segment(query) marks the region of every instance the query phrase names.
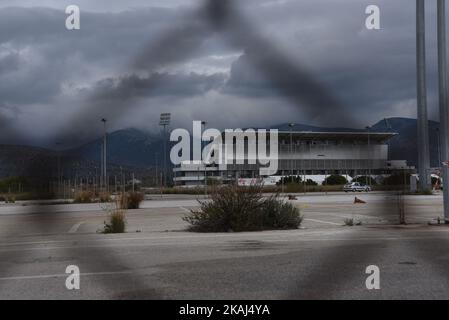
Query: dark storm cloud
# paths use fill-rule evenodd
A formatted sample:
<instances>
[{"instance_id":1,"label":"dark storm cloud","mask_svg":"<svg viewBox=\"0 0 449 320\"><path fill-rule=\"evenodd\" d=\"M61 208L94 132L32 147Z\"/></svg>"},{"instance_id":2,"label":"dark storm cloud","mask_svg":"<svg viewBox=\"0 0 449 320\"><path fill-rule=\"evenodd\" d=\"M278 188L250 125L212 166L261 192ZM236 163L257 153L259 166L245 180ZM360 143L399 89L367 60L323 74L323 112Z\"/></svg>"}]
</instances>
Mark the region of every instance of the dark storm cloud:
<instances>
[{"instance_id":1,"label":"dark storm cloud","mask_svg":"<svg viewBox=\"0 0 449 320\"><path fill-rule=\"evenodd\" d=\"M247 120L247 125L270 125L274 122L297 121L326 125L347 125L350 120L360 127L388 116L415 115L414 4L407 0L377 1L381 9L381 31L369 31L364 28L365 8L370 2L351 0L339 2L319 0L295 1L251 1L215 2L206 8L186 7L148 8L152 1L134 1L136 9L112 13L92 5L97 12L82 11L82 27L80 31L68 32L64 27L65 14L55 1L46 1L56 8L0 8L0 77L0 100L25 110L38 103L42 119L35 119L36 125L47 131L46 116L57 110L66 131L89 131L87 118L105 113L116 118L136 112L134 119L141 119L146 111L138 106L147 105L152 116L174 105L183 115L183 121L188 123L200 109L191 105L195 101L218 127L232 126L231 117L216 117L217 113L240 114L239 121ZM428 18L428 47L429 79L436 78L434 29L432 20ZM434 108L435 82L429 81L429 107ZM171 99L170 104L154 103L154 98L162 96ZM222 57L230 53L237 54L233 63ZM133 120L129 118L117 126L133 126ZM435 7L428 4L428 17L434 15Z\"/></svg>"},{"instance_id":2,"label":"dark storm cloud","mask_svg":"<svg viewBox=\"0 0 449 320\"><path fill-rule=\"evenodd\" d=\"M231 78L225 90L230 93L251 97L261 97L269 95L276 95L296 105L299 114L320 124L328 122L348 124L348 120L359 127L378 120L380 115L389 116L400 114L410 115L416 111L410 104L401 108L404 102L409 102L416 97L415 70L414 6L407 6L405 2L397 1L381 1L382 25L383 29L379 31L369 31L364 28L364 3L338 4L327 1L316 1L315 3L291 2L285 6L274 6L267 10L261 9L254 15L247 9L247 16L251 17L250 24L263 26L258 32L266 42L272 38L268 50L256 42L253 48L254 37L246 39L243 32L238 40L242 45L248 44L245 54L234 63L231 70ZM273 31L283 18L286 25L293 14L297 22L287 33ZM280 52L291 57L294 52L293 63L286 63L284 59L275 56ZM433 52L430 48L429 62L435 63ZM429 69L430 76L436 78L436 73ZM274 32L279 36L272 39ZM429 86L430 97L433 88ZM429 43L433 45L431 35Z\"/></svg>"},{"instance_id":3,"label":"dark storm cloud","mask_svg":"<svg viewBox=\"0 0 449 320\"><path fill-rule=\"evenodd\" d=\"M147 77L142 77L135 75L124 76L117 79L110 78L99 81L92 89L95 94L93 99L110 99L116 102L122 102L129 99L142 97L155 96L181 96L200 95L205 93L210 90L219 89L224 83L226 76L223 74L203 75L194 73L186 74L172 74L156 72Z\"/></svg>"},{"instance_id":4,"label":"dark storm cloud","mask_svg":"<svg viewBox=\"0 0 449 320\"><path fill-rule=\"evenodd\" d=\"M17 52L12 52L3 57L0 57L0 74L6 74L6 73L14 71L18 69L20 60L20 56Z\"/></svg>"}]
</instances>

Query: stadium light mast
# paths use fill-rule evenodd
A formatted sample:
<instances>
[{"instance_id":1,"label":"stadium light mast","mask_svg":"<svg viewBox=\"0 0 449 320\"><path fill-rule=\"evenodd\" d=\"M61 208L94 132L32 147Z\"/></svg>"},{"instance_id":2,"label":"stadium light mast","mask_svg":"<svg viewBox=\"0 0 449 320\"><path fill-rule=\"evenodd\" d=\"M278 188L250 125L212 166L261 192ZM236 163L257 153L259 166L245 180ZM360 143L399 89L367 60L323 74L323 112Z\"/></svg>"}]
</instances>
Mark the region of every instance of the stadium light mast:
<instances>
[{"instance_id":1,"label":"stadium light mast","mask_svg":"<svg viewBox=\"0 0 449 320\"><path fill-rule=\"evenodd\" d=\"M442 160L445 164L438 163L442 168L443 181L444 217L445 223L449 223L449 167L447 161L449 161L449 116L448 103L447 68L446 37L445 4L445 0L437 0L437 15L438 49L438 64L439 86L439 102L440 124L439 135L440 133L441 154Z\"/></svg>"},{"instance_id":2,"label":"stadium light mast","mask_svg":"<svg viewBox=\"0 0 449 320\"><path fill-rule=\"evenodd\" d=\"M422 191L431 189L430 176L430 161L429 148L428 125L426 85L426 67L425 44L425 5L424 0L416 0L416 47L417 69L417 112L418 162L419 184L421 192Z\"/></svg>"},{"instance_id":3,"label":"stadium light mast","mask_svg":"<svg viewBox=\"0 0 449 320\"><path fill-rule=\"evenodd\" d=\"M167 175L167 167L166 169L167 161L167 150L166 127L170 125L171 115L171 113L161 113L160 116L160 120L159 125L163 127L163 131L164 155L163 160L164 158L163 169L163 184L165 188L167 181L166 177Z\"/></svg>"}]
</instances>

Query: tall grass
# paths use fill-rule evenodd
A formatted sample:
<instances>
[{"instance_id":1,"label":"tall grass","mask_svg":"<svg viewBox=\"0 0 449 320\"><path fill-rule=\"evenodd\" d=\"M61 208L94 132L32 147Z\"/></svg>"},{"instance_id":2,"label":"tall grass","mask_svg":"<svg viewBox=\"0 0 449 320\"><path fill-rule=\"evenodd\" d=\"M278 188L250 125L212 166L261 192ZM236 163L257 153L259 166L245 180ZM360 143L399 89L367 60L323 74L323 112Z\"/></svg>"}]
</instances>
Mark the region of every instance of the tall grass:
<instances>
[{"instance_id":1,"label":"tall grass","mask_svg":"<svg viewBox=\"0 0 449 320\"><path fill-rule=\"evenodd\" d=\"M94 196L93 192L87 191L81 191L75 194L74 203L89 203L93 202L94 198Z\"/></svg>"},{"instance_id":2,"label":"tall grass","mask_svg":"<svg viewBox=\"0 0 449 320\"><path fill-rule=\"evenodd\" d=\"M279 199L278 194L265 198L262 193L263 189L259 183L248 187L244 187L236 185L228 185L217 188L213 188L210 194L210 201L203 201L199 200L200 206L199 210L193 210L182 219L190 224L189 230L200 232L209 232L250 231L276 229L297 229L300 225L302 221L302 217L298 208L289 203Z\"/></svg>"},{"instance_id":3,"label":"tall grass","mask_svg":"<svg viewBox=\"0 0 449 320\"><path fill-rule=\"evenodd\" d=\"M108 234L111 233L124 233L126 230L126 209L122 209L121 207L120 199L118 198L112 203L105 203L103 209L108 213L108 221L104 221L104 226L102 230L99 231L102 233Z\"/></svg>"},{"instance_id":4,"label":"tall grass","mask_svg":"<svg viewBox=\"0 0 449 320\"><path fill-rule=\"evenodd\" d=\"M131 192L127 193L123 193L119 198L119 207L122 209L137 209L141 206L140 205L144 198L143 194L139 192Z\"/></svg>"}]
</instances>

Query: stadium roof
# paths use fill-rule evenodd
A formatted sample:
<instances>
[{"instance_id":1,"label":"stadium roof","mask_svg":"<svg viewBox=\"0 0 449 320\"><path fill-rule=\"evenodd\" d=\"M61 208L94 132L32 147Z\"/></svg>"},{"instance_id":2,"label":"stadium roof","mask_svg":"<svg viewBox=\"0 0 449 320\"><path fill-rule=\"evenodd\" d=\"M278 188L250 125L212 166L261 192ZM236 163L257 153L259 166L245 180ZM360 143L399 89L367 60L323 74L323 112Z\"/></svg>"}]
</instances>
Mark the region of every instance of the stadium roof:
<instances>
[{"instance_id":1,"label":"stadium roof","mask_svg":"<svg viewBox=\"0 0 449 320\"><path fill-rule=\"evenodd\" d=\"M384 141L389 139L393 137L399 133L392 132L344 132L323 132L301 131L278 131L279 136L290 136L290 132L294 138L308 139L327 139L332 140L336 139L353 140L365 140L369 139L375 141Z\"/></svg>"}]
</instances>

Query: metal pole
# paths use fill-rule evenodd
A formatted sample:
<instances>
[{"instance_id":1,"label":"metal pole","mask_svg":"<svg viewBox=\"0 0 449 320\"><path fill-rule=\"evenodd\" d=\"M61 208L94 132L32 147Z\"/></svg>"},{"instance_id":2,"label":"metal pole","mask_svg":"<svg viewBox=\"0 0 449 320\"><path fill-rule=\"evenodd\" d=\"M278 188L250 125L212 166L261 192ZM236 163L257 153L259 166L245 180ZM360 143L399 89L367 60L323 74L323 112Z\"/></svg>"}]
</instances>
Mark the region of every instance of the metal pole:
<instances>
[{"instance_id":1,"label":"metal pole","mask_svg":"<svg viewBox=\"0 0 449 320\"><path fill-rule=\"evenodd\" d=\"M167 162L167 154L166 137L166 125L163 125L164 145L164 155L163 176L163 183L164 187L166 187L167 177L166 178L167 174L166 166Z\"/></svg>"},{"instance_id":2,"label":"metal pole","mask_svg":"<svg viewBox=\"0 0 449 320\"><path fill-rule=\"evenodd\" d=\"M438 127L436 128L437 142L437 149L438 163L438 167L441 167L442 160L441 155L441 146L440 135L440 131Z\"/></svg>"},{"instance_id":3,"label":"metal pole","mask_svg":"<svg viewBox=\"0 0 449 320\"><path fill-rule=\"evenodd\" d=\"M102 120L104 123L104 149L103 154L104 158L103 169L103 181L106 193L108 189L107 169L107 136L106 119L102 119Z\"/></svg>"},{"instance_id":4,"label":"metal pole","mask_svg":"<svg viewBox=\"0 0 449 320\"><path fill-rule=\"evenodd\" d=\"M132 176L132 191L134 194L135 190L135 176L133 171Z\"/></svg>"},{"instance_id":5,"label":"metal pole","mask_svg":"<svg viewBox=\"0 0 449 320\"><path fill-rule=\"evenodd\" d=\"M292 130L294 125L292 122L290 125L289 123L290 131L290 163L290 171L292 178L293 176L293 145L292 134Z\"/></svg>"},{"instance_id":6,"label":"metal pole","mask_svg":"<svg viewBox=\"0 0 449 320\"><path fill-rule=\"evenodd\" d=\"M438 17L437 21L438 25L438 59L439 81L439 110L440 114L441 150L441 155L444 161L449 161L449 120L447 76L446 38L446 33L445 29L446 25L445 18L445 0L438 0L437 4L438 13ZM449 166L442 166L443 183L444 215L445 223L449 223Z\"/></svg>"},{"instance_id":7,"label":"metal pole","mask_svg":"<svg viewBox=\"0 0 449 320\"><path fill-rule=\"evenodd\" d=\"M428 126L426 86L426 73L425 38L425 7L424 0L416 0L416 24L417 74L417 107L418 147L418 171L420 179L419 184L421 192L422 191L431 189L430 182L429 170L430 168Z\"/></svg>"},{"instance_id":8,"label":"metal pole","mask_svg":"<svg viewBox=\"0 0 449 320\"><path fill-rule=\"evenodd\" d=\"M202 162L204 166L204 194L206 199L207 197L207 167L205 161L202 161ZM201 123L203 127L203 134L206 128L206 121L202 121ZM202 137L201 140L201 149L203 152L204 147Z\"/></svg>"},{"instance_id":9,"label":"metal pole","mask_svg":"<svg viewBox=\"0 0 449 320\"><path fill-rule=\"evenodd\" d=\"M371 186L371 173L372 155L370 145L370 131L371 127L369 126L366 127L366 128L368 132L368 169L368 175L366 180L366 184L369 186Z\"/></svg>"}]
</instances>

